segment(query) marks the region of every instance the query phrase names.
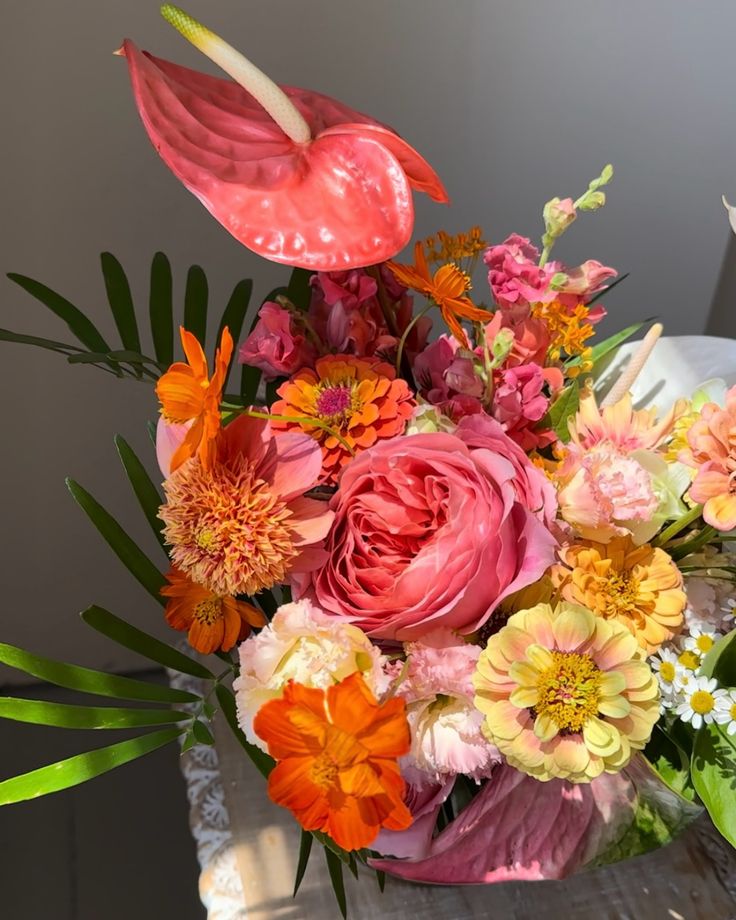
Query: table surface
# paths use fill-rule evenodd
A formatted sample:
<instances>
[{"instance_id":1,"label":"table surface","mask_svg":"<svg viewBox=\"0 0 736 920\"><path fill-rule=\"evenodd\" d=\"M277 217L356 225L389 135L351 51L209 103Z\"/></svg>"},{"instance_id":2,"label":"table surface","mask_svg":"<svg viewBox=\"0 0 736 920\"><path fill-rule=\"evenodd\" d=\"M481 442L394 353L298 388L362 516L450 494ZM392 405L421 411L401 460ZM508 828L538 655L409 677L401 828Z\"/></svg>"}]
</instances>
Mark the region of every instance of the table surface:
<instances>
[{"instance_id":1,"label":"table surface","mask_svg":"<svg viewBox=\"0 0 736 920\"><path fill-rule=\"evenodd\" d=\"M372 874L365 871L359 883L345 873L349 919L401 918L454 920L497 917L515 920L608 920L736 920L736 853L721 840L706 818L701 818L670 846L618 865L583 872L567 880L448 888L412 884L389 878L382 896ZM320 846L313 847L310 863L297 898L291 897L301 834L290 813L268 801L263 780L243 752L227 726L219 723L216 728L219 775L231 833L229 855L238 870L247 911L231 913L227 919L245 917L251 920L337 920L339 916Z\"/></svg>"}]
</instances>

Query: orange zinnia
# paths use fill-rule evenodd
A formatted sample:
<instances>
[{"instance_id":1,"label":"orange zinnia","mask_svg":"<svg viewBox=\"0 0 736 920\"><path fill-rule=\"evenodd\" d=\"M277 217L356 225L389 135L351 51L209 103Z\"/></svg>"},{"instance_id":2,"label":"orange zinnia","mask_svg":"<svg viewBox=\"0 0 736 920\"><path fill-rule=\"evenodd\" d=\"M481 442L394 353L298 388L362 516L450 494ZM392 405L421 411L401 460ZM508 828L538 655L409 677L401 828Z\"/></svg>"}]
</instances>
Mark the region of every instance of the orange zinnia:
<instances>
[{"instance_id":1,"label":"orange zinnia","mask_svg":"<svg viewBox=\"0 0 736 920\"><path fill-rule=\"evenodd\" d=\"M357 672L326 691L308 688L292 681L286 687L282 698L264 703L254 719L254 730L268 745L269 754L278 761L269 777L268 790L272 801L291 810L304 829L324 831L345 850L361 849L372 843L381 828L403 831L412 823L412 816L403 801L405 785L396 760L410 751L410 735L403 700L397 697L379 705Z\"/></svg>"},{"instance_id":2,"label":"orange zinnia","mask_svg":"<svg viewBox=\"0 0 736 920\"><path fill-rule=\"evenodd\" d=\"M161 589L161 594L168 598L165 615L167 623L173 628L180 631L188 631L187 639L192 648L203 654L210 654L218 650L228 651L239 641L248 635L252 626L260 627L266 624L265 616L253 606L229 596L216 595L205 587L194 582L176 568L172 568L166 576L169 584Z\"/></svg>"},{"instance_id":3,"label":"orange zinnia","mask_svg":"<svg viewBox=\"0 0 736 920\"><path fill-rule=\"evenodd\" d=\"M290 422L274 419L272 427L302 430L321 444L323 454L322 479L326 484L334 484L342 467L356 454L385 438L391 438L403 433L414 406L412 393L405 381L397 378L393 367L375 358L340 355L328 355L316 360L315 370L303 369L280 387L277 392L281 399L272 405L271 410L275 416L287 416L303 420ZM332 430L317 427L309 422L311 418L318 419Z\"/></svg>"},{"instance_id":4,"label":"orange zinnia","mask_svg":"<svg viewBox=\"0 0 736 920\"><path fill-rule=\"evenodd\" d=\"M423 294L439 306L443 319L453 336L467 348L469 344L465 333L460 323L460 318L478 322L486 322L492 319L493 314L486 310L479 308L465 295L470 286L470 278L457 265L450 263L443 265L430 276L422 242L416 242L415 247L415 265L402 265L389 261L387 265L400 283Z\"/></svg>"},{"instance_id":5,"label":"orange zinnia","mask_svg":"<svg viewBox=\"0 0 736 920\"><path fill-rule=\"evenodd\" d=\"M193 422L182 443L175 452L171 461L171 472L193 456L198 455L205 469L210 469L214 460L217 435L220 429L220 404L222 391L233 351L233 340L227 326L223 329L220 346L216 353L213 377L209 380L206 356L196 336L181 327L180 331L182 344L188 363L174 362L157 382L156 391L162 407L161 413L168 422L179 423Z\"/></svg>"}]
</instances>

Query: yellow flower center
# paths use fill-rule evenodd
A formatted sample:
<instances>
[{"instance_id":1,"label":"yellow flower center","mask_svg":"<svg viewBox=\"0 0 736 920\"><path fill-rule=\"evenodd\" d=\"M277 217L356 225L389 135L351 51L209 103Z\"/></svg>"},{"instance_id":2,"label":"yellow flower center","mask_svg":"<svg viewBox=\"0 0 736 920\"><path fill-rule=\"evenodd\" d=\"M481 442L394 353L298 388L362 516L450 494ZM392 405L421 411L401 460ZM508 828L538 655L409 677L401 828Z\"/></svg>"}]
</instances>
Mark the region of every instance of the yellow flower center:
<instances>
[{"instance_id":1,"label":"yellow flower center","mask_svg":"<svg viewBox=\"0 0 736 920\"><path fill-rule=\"evenodd\" d=\"M715 700L712 694L707 691L699 690L691 695L690 704L694 712L702 715L711 712L714 708L715 704Z\"/></svg>"},{"instance_id":2,"label":"yellow flower center","mask_svg":"<svg viewBox=\"0 0 736 920\"><path fill-rule=\"evenodd\" d=\"M216 545L216 540L215 535L211 529L203 529L195 534L195 541L198 546L206 552L213 550Z\"/></svg>"},{"instance_id":3,"label":"yellow flower center","mask_svg":"<svg viewBox=\"0 0 736 920\"><path fill-rule=\"evenodd\" d=\"M310 780L323 791L327 791L334 786L338 771L337 765L328 754L323 752L314 761L310 768L309 775Z\"/></svg>"},{"instance_id":4,"label":"yellow flower center","mask_svg":"<svg viewBox=\"0 0 736 920\"><path fill-rule=\"evenodd\" d=\"M732 704L729 710L729 715L731 719L731 720L736 721L736 703Z\"/></svg>"},{"instance_id":5,"label":"yellow flower center","mask_svg":"<svg viewBox=\"0 0 736 920\"><path fill-rule=\"evenodd\" d=\"M608 576L604 585L606 607L605 612L607 616L616 617L637 612L639 607L639 582L628 572L611 572Z\"/></svg>"},{"instance_id":6,"label":"yellow flower center","mask_svg":"<svg viewBox=\"0 0 736 920\"><path fill-rule=\"evenodd\" d=\"M696 645L699 651L703 654L705 654L710 651L714 644L713 638L709 635L699 635L696 640Z\"/></svg>"},{"instance_id":7,"label":"yellow flower center","mask_svg":"<svg viewBox=\"0 0 736 920\"><path fill-rule=\"evenodd\" d=\"M222 615L222 600L218 597L212 597L198 603L194 606L193 615L194 619L203 624L209 626L218 620Z\"/></svg>"},{"instance_id":8,"label":"yellow flower center","mask_svg":"<svg viewBox=\"0 0 736 920\"><path fill-rule=\"evenodd\" d=\"M684 650L678 657L678 662L686 668L690 670L696 670L700 664L700 657L697 652L690 650Z\"/></svg>"},{"instance_id":9,"label":"yellow flower center","mask_svg":"<svg viewBox=\"0 0 736 920\"><path fill-rule=\"evenodd\" d=\"M663 680L669 683L673 681L676 675L676 669L674 664L669 661L663 661L661 665L659 673Z\"/></svg>"},{"instance_id":10,"label":"yellow flower center","mask_svg":"<svg viewBox=\"0 0 736 920\"><path fill-rule=\"evenodd\" d=\"M537 684L540 699L534 708L537 715L547 714L564 734L565 730L570 733L580 732L589 719L597 714L602 673L590 657L582 654L556 651L552 651L553 664L540 675Z\"/></svg>"}]
</instances>

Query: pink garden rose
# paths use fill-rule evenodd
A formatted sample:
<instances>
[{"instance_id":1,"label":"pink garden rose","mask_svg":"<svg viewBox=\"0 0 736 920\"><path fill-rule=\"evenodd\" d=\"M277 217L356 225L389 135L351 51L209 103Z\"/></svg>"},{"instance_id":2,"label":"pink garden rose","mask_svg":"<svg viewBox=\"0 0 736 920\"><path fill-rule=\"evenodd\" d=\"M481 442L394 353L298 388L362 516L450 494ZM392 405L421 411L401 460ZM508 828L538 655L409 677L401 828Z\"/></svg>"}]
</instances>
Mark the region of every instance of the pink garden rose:
<instances>
[{"instance_id":1,"label":"pink garden rose","mask_svg":"<svg viewBox=\"0 0 736 920\"><path fill-rule=\"evenodd\" d=\"M314 346L297 327L295 320L288 311L276 303L268 301L261 307L257 324L240 348L238 358L239 362L262 370L265 378L269 380L285 376L290 376L305 367L312 367L317 354Z\"/></svg>"},{"instance_id":2,"label":"pink garden rose","mask_svg":"<svg viewBox=\"0 0 736 920\"><path fill-rule=\"evenodd\" d=\"M554 493L544 477L492 419L479 415L463 418L455 434L421 434L383 441L359 455L345 468L331 506L336 518L326 543L328 558L323 567L311 575L311 590L325 612L348 618L373 638L415 640L441 625L468 634L483 625L503 598L538 579L553 561L555 541L543 519L554 509Z\"/></svg>"}]
</instances>

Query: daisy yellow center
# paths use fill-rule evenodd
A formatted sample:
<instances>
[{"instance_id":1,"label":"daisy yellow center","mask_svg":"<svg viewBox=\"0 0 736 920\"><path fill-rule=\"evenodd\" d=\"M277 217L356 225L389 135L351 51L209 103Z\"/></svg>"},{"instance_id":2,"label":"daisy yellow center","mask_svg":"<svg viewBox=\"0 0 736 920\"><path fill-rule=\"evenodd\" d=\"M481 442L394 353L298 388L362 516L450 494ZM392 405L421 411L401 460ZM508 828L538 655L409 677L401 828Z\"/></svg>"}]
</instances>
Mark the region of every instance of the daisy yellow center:
<instances>
[{"instance_id":1,"label":"daisy yellow center","mask_svg":"<svg viewBox=\"0 0 736 920\"><path fill-rule=\"evenodd\" d=\"M692 694L690 701L690 705L694 712L703 715L713 711L715 704L715 700L712 694L707 691L699 690Z\"/></svg>"},{"instance_id":2,"label":"daisy yellow center","mask_svg":"<svg viewBox=\"0 0 736 920\"><path fill-rule=\"evenodd\" d=\"M736 721L736 703L735 703L733 704L732 704L729 710L729 715L731 720Z\"/></svg>"},{"instance_id":3,"label":"daisy yellow center","mask_svg":"<svg viewBox=\"0 0 736 920\"><path fill-rule=\"evenodd\" d=\"M337 777L338 769L336 764L330 756L326 753L321 753L314 761L309 772L309 778L314 784L324 791L328 790L334 786Z\"/></svg>"},{"instance_id":4,"label":"daisy yellow center","mask_svg":"<svg viewBox=\"0 0 736 920\"><path fill-rule=\"evenodd\" d=\"M709 635L699 635L696 640L696 645L699 651L704 654L710 651L714 644L713 638Z\"/></svg>"},{"instance_id":5,"label":"daisy yellow center","mask_svg":"<svg viewBox=\"0 0 736 920\"><path fill-rule=\"evenodd\" d=\"M220 598L213 597L198 603L194 606L193 615L195 620L204 625L210 626L222 616L222 603Z\"/></svg>"},{"instance_id":6,"label":"daisy yellow center","mask_svg":"<svg viewBox=\"0 0 736 920\"><path fill-rule=\"evenodd\" d=\"M678 662L686 668L690 670L696 670L700 664L700 657L697 652L690 650L684 650L678 657Z\"/></svg>"},{"instance_id":7,"label":"daisy yellow center","mask_svg":"<svg viewBox=\"0 0 736 920\"><path fill-rule=\"evenodd\" d=\"M660 674L663 680L670 683L674 680L676 673L675 665L669 661L663 661L660 668Z\"/></svg>"},{"instance_id":8,"label":"daisy yellow center","mask_svg":"<svg viewBox=\"0 0 736 920\"><path fill-rule=\"evenodd\" d=\"M540 674L537 684L539 700L534 708L537 715L547 714L561 731L580 732L590 718L596 715L598 711L602 673L589 656L576 653L552 651L553 664Z\"/></svg>"}]
</instances>

